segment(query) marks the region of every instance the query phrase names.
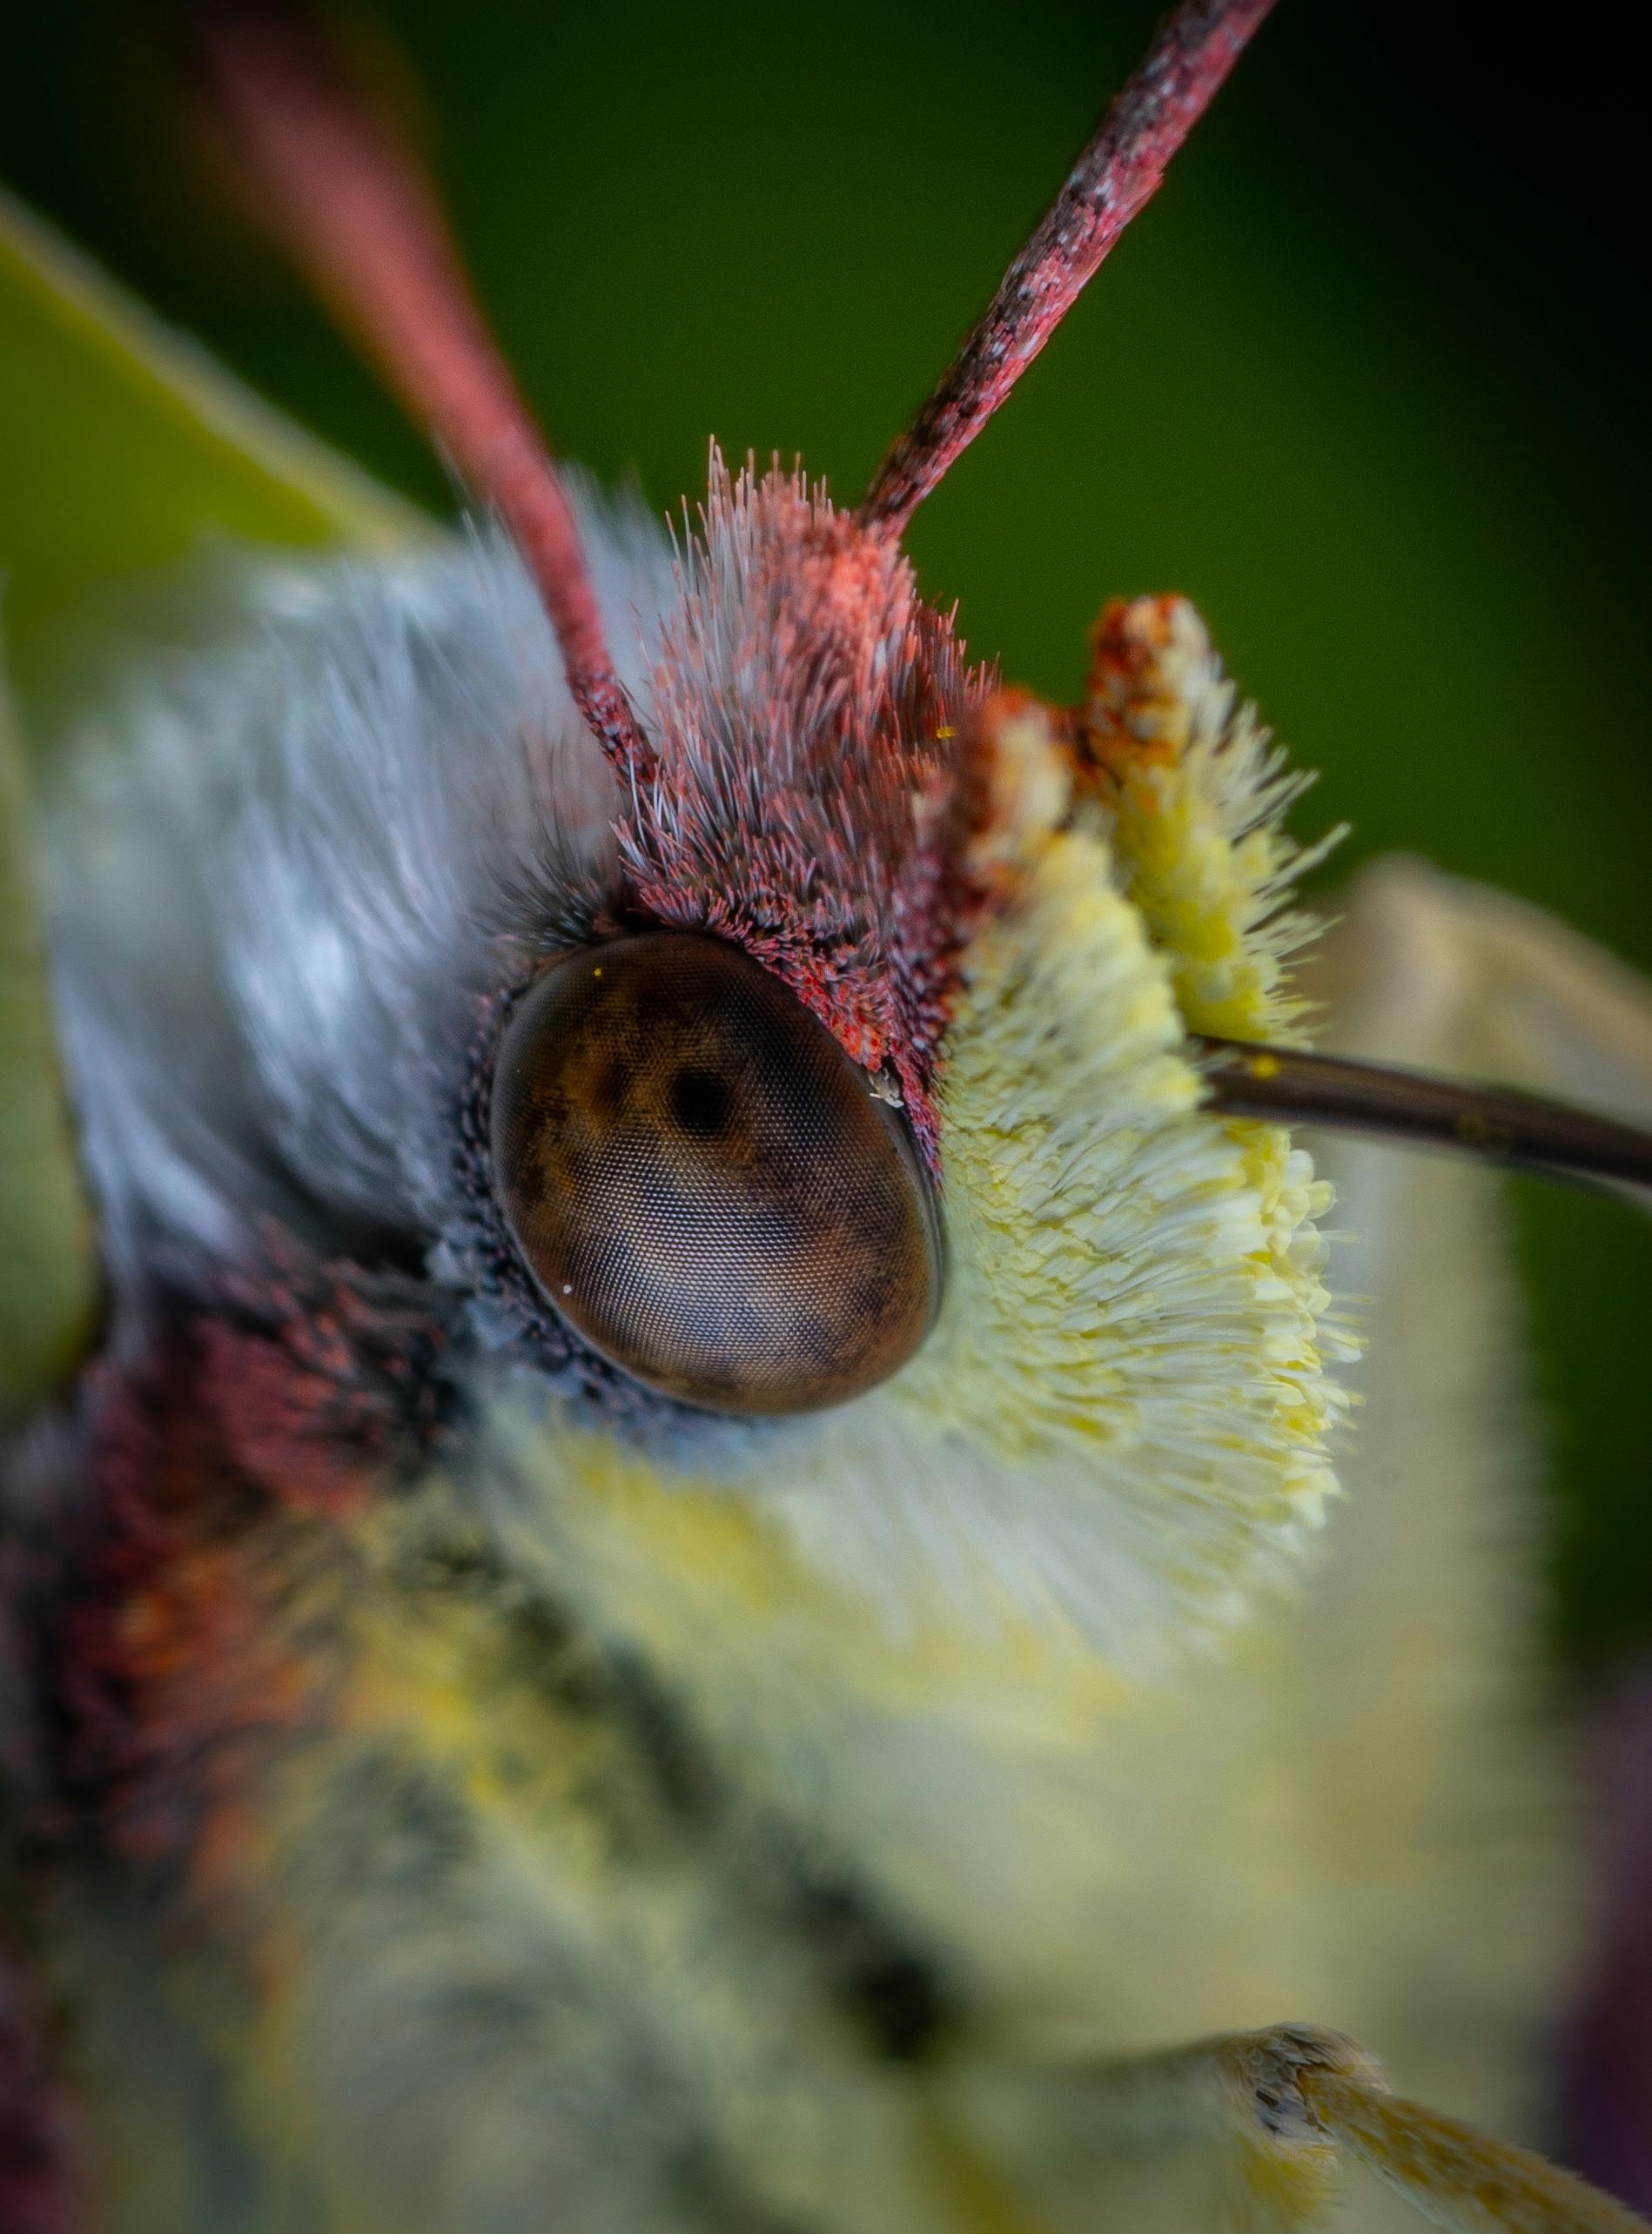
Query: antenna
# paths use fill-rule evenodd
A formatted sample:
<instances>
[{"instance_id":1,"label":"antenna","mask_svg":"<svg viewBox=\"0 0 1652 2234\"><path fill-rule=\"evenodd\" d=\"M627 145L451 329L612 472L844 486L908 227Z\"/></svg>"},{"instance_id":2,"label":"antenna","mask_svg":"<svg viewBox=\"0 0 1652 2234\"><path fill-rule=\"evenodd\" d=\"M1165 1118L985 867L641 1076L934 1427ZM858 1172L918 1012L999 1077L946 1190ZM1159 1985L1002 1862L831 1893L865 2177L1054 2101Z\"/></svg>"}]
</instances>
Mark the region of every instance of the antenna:
<instances>
[{"instance_id":1,"label":"antenna","mask_svg":"<svg viewBox=\"0 0 1652 2234\"><path fill-rule=\"evenodd\" d=\"M411 153L355 91L335 64L319 32L296 10L254 6L205 10L198 39L213 102L252 171L265 218L338 322L448 454L473 492L498 512L534 578L561 647L569 689L621 778L633 783L652 768L654 756L614 672L574 515L553 459L476 305L433 187Z\"/></svg>"},{"instance_id":2,"label":"antenna","mask_svg":"<svg viewBox=\"0 0 1652 2234\"><path fill-rule=\"evenodd\" d=\"M1048 212L1011 266L987 309L966 338L928 402L885 457L860 508L862 522L900 535L914 512L1010 394L1127 226L1158 188L1168 164L1226 79L1273 0L1183 0L1161 26L1146 57L1119 93Z\"/></svg>"}]
</instances>

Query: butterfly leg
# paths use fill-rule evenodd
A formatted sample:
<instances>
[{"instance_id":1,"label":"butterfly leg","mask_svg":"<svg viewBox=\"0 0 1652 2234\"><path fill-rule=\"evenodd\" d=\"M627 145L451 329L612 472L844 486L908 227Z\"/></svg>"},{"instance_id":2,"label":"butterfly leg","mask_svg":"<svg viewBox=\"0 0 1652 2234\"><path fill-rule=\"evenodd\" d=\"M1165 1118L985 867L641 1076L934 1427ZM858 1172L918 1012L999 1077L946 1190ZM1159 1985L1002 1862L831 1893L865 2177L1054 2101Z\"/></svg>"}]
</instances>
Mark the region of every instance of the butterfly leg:
<instances>
[{"instance_id":1,"label":"butterfly leg","mask_svg":"<svg viewBox=\"0 0 1652 2234\"><path fill-rule=\"evenodd\" d=\"M1231 2220L1284 2230L1321 2224L1339 2173L1353 2162L1362 2164L1405 2198L1421 2217L1452 2234L1644 2234L1644 2222L1601 2191L1534 2155L1394 2094L1376 2062L1346 2036L1322 2028L1290 2023L1218 2037L1167 2055L1106 2065L1091 2074L1104 2118L1226 2138L1220 2170Z\"/></svg>"}]
</instances>

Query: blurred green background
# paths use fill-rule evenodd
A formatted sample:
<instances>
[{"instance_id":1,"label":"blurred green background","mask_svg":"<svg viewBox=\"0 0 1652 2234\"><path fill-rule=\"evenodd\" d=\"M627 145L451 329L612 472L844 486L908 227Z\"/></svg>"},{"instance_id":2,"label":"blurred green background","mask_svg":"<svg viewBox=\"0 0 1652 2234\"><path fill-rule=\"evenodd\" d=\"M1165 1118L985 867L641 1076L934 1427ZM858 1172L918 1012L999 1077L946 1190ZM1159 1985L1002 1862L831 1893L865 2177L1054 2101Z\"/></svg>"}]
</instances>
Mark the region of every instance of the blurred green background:
<instances>
[{"instance_id":1,"label":"blurred green background","mask_svg":"<svg viewBox=\"0 0 1652 2234\"><path fill-rule=\"evenodd\" d=\"M959 600L970 642L1050 694L1077 692L1087 623L1109 593L1176 587L1197 599L1239 678L1302 759L1325 771L1300 823L1353 822L1341 864L1399 845L1547 903L1642 967L1652 968L1645 855L1652 800L1645 708L1646 505L1641 317L1647 199L1632 74L1610 58L1617 11L1594 11L1580 47L1560 18L1526 44L1503 7L1285 0L1165 191L997 424L921 515L910 541L930 592ZM708 434L733 453L796 453L850 495L941 364L1149 35L1152 0L919 7L849 0L827 9L541 6L507 0L386 0L383 66L428 138L495 323L560 447L663 507L701 486ZM87 3L14 23L0 92L0 175L155 305L312 427L424 503L446 508L450 493L419 441L232 218L170 90L151 12ZM1584 1659L1652 1633L1652 1528L1643 1388L1652 1232L1615 1203L1523 1183L1517 1191L1561 1486L1555 1540L1562 1641ZM174 534L114 451L69 411L1 439L0 542L11 645L26 684L83 594Z\"/></svg>"}]
</instances>

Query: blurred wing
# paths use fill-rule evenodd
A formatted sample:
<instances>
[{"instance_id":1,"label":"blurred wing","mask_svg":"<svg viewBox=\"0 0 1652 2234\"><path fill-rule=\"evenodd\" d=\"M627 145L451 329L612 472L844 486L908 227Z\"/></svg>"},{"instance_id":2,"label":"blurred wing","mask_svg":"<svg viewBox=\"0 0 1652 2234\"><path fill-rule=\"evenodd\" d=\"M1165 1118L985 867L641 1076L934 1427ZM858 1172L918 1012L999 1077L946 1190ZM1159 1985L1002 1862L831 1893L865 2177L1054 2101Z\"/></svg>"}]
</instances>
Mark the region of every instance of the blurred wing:
<instances>
[{"instance_id":1,"label":"blurred wing","mask_svg":"<svg viewBox=\"0 0 1652 2234\"><path fill-rule=\"evenodd\" d=\"M1612 1940L1590 1965L1576 1943L1593 1904L1579 1880L1578 1802L1539 1719L1538 1518L1531 1495L1543 1439L1526 1390L1521 1315L1500 1180L1489 1170L1345 1138L1317 1144L1339 1190L1338 1220L1355 1238L1333 1260L1338 1288L1360 1295L1370 1352L1357 1378L1364 1399L1330 1561L1311 1613L1306 1694L1313 1699L1319 1808L1353 1961L1347 2021L1380 2047L1407 2085L1513 2133L1537 2071L1553 2110L1554 2023L1589 1976L1588 1998L1566 2081L1574 2161L1646 2209L1652 2167L1640 2139L1652 2125L1652 1935L1644 1894L1652 1810L1617 1808L1601 1923ZM1646 1122L1652 1117L1652 986L1542 910L1405 858L1374 862L1356 879L1302 990L1328 1003L1321 1043L1351 1054L1508 1081ZM1648 1719L1620 1767L1630 1787L1649 1778Z\"/></svg>"},{"instance_id":2,"label":"blurred wing","mask_svg":"<svg viewBox=\"0 0 1652 2234\"><path fill-rule=\"evenodd\" d=\"M1330 1005L1321 1043L1335 1050L1508 1082L1642 1122L1652 1121L1652 989L1636 972L1538 908L1486 887L1444 875L1420 861L1391 856L1365 869L1346 896L1344 917L1315 960L1307 990Z\"/></svg>"},{"instance_id":3,"label":"blurred wing","mask_svg":"<svg viewBox=\"0 0 1652 2234\"><path fill-rule=\"evenodd\" d=\"M1539 2142L1554 2129L1533 2107L1554 2097L1553 2027L1582 1972L1578 1795L1545 1708L1537 1485L1543 1438L1528 1390L1522 1313L1500 1175L1470 1162L1344 1137L1313 1144L1339 1193L1331 1278L1355 1303L1367 1342L1353 1445L1340 1469L1351 1493L1333 1520L1330 1557L1306 1610L1298 1685L1316 1836L1340 1952L1336 2017L1384 2055L1402 2087L1504 2133ZM1540 909L1396 857L1368 867L1342 896L1342 915L1297 984L1325 1007L1320 1044L1373 1059L1505 1081L1643 1118L1652 1115L1652 988ZM1374 2226L1390 2209L1373 2197L1366 2207Z\"/></svg>"},{"instance_id":4,"label":"blurred wing","mask_svg":"<svg viewBox=\"0 0 1652 2234\"><path fill-rule=\"evenodd\" d=\"M245 390L189 342L169 332L15 202L0 193L0 568L7 653L26 674L39 641L98 587L180 558L205 528L263 543L388 548L420 531L420 516ZM10 714L0 739L0 1418L17 1413L73 1361L91 1325L95 1288L91 1222L79 1187L61 1094L28 859L24 755Z\"/></svg>"},{"instance_id":5,"label":"blurred wing","mask_svg":"<svg viewBox=\"0 0 1652 2234\"><path fill-rule=\"evenodd\" d=\"M90 587L184 555L205 527L259 542L315 546L346 540L383 549L417 532L419 515L239 385L195 345L166 328L17 203L0 192L0 486L7 492L0 530L0 572L6 582L6 635L13 658L26 657L35 634L71 613Z\"/></svg>"}]
</instances>

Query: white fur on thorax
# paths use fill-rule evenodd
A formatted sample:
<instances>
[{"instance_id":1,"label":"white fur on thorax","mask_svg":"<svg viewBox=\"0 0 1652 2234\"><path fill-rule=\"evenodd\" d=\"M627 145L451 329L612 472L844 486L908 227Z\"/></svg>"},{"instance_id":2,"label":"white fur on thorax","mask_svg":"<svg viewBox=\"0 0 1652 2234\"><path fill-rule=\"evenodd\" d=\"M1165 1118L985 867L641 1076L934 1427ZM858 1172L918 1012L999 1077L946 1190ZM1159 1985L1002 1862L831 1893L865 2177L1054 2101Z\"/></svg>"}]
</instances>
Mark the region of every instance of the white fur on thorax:
<instances>
[{"instance_id":1,"label":"white fur on thorax","mask_svg":"<svg viewBox=\"0 0 1652 2234\"><path fill-rule=\"evenodd\" d=\"M398 562L238 563L232 628L221 644L148 658L104 704L71 723L65 777L48 817L45 871L57 999L71 1088L118 1289L156 1271L192 1283L213 1260L245 1260L258 1217L271 1212L322 1246L347 1247L359 1233L438 1233L450 1209L453 1118L479 996L507 976L511 945L545 939L607 863L618 795L566 688L552 631L523 567L500 540L481 533L421 547ZM611 509L581 495L581 522L621 680L645 698L651 646L673 580L667 539L637 507Z\"/></svg>"}]
</instances>

